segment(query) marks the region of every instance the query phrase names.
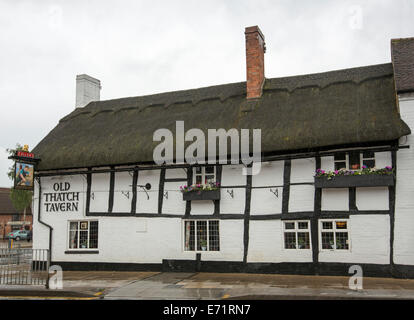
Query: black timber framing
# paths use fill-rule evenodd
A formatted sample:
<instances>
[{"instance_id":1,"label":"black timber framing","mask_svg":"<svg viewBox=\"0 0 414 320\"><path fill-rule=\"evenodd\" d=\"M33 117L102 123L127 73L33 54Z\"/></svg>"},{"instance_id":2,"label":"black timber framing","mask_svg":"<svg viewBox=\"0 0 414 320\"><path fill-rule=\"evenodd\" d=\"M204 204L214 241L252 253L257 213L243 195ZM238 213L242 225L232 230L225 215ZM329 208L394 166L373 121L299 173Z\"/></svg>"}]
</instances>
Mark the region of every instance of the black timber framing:
<instances>
[{"instance_id":1,"label":"black timber framing","mask_svg":"<svg viewBox=\"0 0 414 320\"><path fill-rule=\"evenodd\" d=\"M314 199L314 215L311 217L310 222L311 226L310 227L311 236L312 250L312 265L314 274L319 274L319 228L318 223L319 225L319 219L321 215L321 207L322 189L315 188ZM315 171L321 168L321 158L316 156L315 161Z\"/></svg>"},{"instance_id":2,"label":"black timber framing","mask_svg":"<svg viewBox=\"0 0 414 320\"><path fill-rule=\"evenodd\" d=\"M282 207L282 214L287 214L289 211L289 206L290 190L290 186L291 166L291 160L284 160L283 184Z\"/></svg>"},{"instance_id":3,"label":"black timber framing","mask_svg":"<svg viewBox=\"0 0 414 320\"><path fill-rule=\"evenodd\" d=\"M166 169L164 168L162 168L160 172L159 190L158 193L158 214L161 214L162 212L163 201L164 195L165 177L166 173Z\"/></svg>"},{"instance_id":4,"label":"black timber framing","mask_svg":"<svg viewBox=\"0 0 414 320\"><path fill-rule=\"evenodd\" d=\"M132 191L131 210L131 215L135 215L136 211L137 193L137 189L138 173L139 175L138 169L135 169L133 172L133 178L132 187Z\"/></svg>"},{"instance_id":5,"label":"black timber framing","mask_svg":"<svg viewBox=\"0 0 414 320\"><path fill-rule=\"evenodd\" d=\"M112 213L113 208L114 196L115 177L115 171L111 171L110 174L110 185L108 201L108 212L111 213ZM111 169L114 169L114 167L111 167Z\"/></svg>"},{"instance_id":6,"label":"black timber framing","mask_svg":"<svg viewBox=\"0 0 414 320\"><path fill-rule=\"evenodd\" d=\"M218 184L221 185L222 175L222 165L217 165L216 168L216 183L220 183ZM216 217L219 216L220 212L220 199L218 200L214 200L214 211L213 215ZM220 188L218 191L221 192Z\"/></svg>"},{"instance_id":7,"label":"black timber framing","mask_svg":"<svg viewBox=\"0 0 414 320\"><path fill-rule=\"evenodd\" d=\"M245 206L244 217L243 243L244 248L243 249L243 263L246 264L247 262L248 251L249 243L249 238L250 216L251 199L252 181L252 175L247 175L246 180ZM248 170L252 169L252 165L248 165Z\"/></svg>"},{"instance_id":8,"label":"black timber framing","mask_svg":"<svg viewBox=\"0 0 414 320\"><path fill-rule=\"evenodd\" d=\"M392 168L394 169L395 175L395 184L394 186L390 186L388 187L389 191L389 203L390 225L390 260L391 272L393 276L398 272L395 267L394 258L394 248L395 226L395 208L396 190L396 186L397 180L396 182L397 162L397 153L394 149L391 153Z\"/></svg>"},{"instance_id":9,"label":"black timber framing","mask_svg":"<svg viewBox=\"0 0 414 320\"><path fill-rule=\"evenodd\" d=\"M87 187L86 198L86 202L85 215L88 216L90 215L90 201L91 193L92 177L91 168L88 168L88 172L89 171L86 175L87 175Z\"/></svg>"},{"instance_id":10,"label":"black timber framing","mask_svg":"<svg viewBox=\"0 0 414 320\"><path fill-rule=\"evenodd\" d=\"M193 169L192 167L188 167L187 170L187 186L191 186L193 182ZM190 216L191 212L191 201L186 201L186 203L185 216L188 218Z\"/></svg>"}]
</instances>

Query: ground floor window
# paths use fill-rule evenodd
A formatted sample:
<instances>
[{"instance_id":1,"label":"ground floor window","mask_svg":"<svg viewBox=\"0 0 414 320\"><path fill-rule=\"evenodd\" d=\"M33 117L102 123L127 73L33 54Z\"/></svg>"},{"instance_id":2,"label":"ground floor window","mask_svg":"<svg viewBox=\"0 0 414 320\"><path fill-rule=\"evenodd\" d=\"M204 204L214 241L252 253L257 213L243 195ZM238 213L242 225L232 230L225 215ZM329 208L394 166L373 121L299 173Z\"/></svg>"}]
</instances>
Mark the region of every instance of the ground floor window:
<instances>
[{"instance_id":1,"label":"ground floor window","mask_svg":"<svg viewBox=\"0 0 414 320\"><path fill-rule=\"evenodd\" d=\"M98 221L69 221L69 249L98 249Z\"/></svg>"},{"instance_id":2,"label":"ground floor window","mask_svg":"<svg viewBox=\"0 0 414 320\"><path fill-rule=\"evenodd\" d=\"M220 251L219 226L219 220L185 220L184 223L184 247L185 251Z\"/></svg>"},{"instance_id":3,"label":"ground floor window","mask_svg":"<svg viewBox=\"0 0 414 320\"><path fill-rule=\"evenodd\" d=\"M309 221L284 221L284 249L310 249L310 236Z\"/></svg>"},{"instance_id":4,"label":"ground floor window","mask_svg":"<svg viewBox=\"0 0 414 320\"><path fill-rule=\"evenodd\" d=\"M321 249L334 250L349 250L349 239L348 220L320 220L320 237Z\"/></svg>"}]
</instances>

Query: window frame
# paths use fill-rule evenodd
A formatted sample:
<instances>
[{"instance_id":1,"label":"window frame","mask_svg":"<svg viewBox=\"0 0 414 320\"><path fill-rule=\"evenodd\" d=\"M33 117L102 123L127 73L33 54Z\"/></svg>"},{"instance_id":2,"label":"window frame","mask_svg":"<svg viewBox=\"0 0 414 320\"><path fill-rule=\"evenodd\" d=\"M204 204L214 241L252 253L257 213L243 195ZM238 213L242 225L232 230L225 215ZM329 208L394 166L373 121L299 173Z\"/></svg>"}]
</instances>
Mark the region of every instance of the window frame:
<instances>
[{"instance_id":1,"label":"window frame","mask_svg":"<svg viewBox=\"0 0 414 320\"><path fill-rule=\"evenodd\" d=\"M182 228L182 250L183 252L208 253L220 253L221 251L221 247L220 226L220 219L183 219ZM207 223L207 248L205 251L197 249L198 245L197 234L197 222L200 221L206 221ZM218 223L218 244L219 250L210 250L210 239L209 235L210 227L210 221L214 221ZM186 250L185 246L186 238L186 222L190 222L193 221L194 223L194 230L195 228L194 237L194 250Z\"/></svg>"},{"instance_id":2,"label":"window frame","mask_svg":"<svg viewBox=\"0 0 414 320\"><path fill-rule=\"evenodd\" d=\"M205 179L206 175L213 175L214 177L214 183L218 182L217 181L217 170L216 165L209 165L205 166L195 166L193 169L193 184L197 184L196 182L197 178L196 180L197 175L202 177L201 181L203 182L200 185L206 186ZM206 168L208 167L213 167L214 171L213 173L206 173ZM201 173L197 173L197 168L201 168Z\"/></svg>"},{"instance_id":3,"label":"window frame","mask_svg":"<svg viewBox=\"0 0 414 320\"><path fill-rule=\"evenodd\" d=\"M67 250L70 251L95 251L99 249L99 220L93 219L89 219L87 220L68 220L67 223ZM80 224L83 222L88 222L87 239L87 248L81 248L80 245ZM97 222L97 232L98 236L97 243L97 247L95 248L90 248L90 229L91 222ZM71 231L70 227L71 223L74 223L75 221L78 225L77 226L77 248L71 248L70 245L70 235Z\"/></svg>"},{"instance_id":4,"label":"window frame","mask_svg":"<svg viewBox=\"0 0 414 320\"><path fill-rule=\"evenodd\" d=\"M349 170L349 153L347 152L342 152L345 153L345 160L339 160L335 160L335 156L337 155L334 155L334 170L337 170L335 166L336 163L338 162L342 162L346 161L345 162L346 165L345 170Z\"/></svg>"},{"instance_id":5,"label":"window frame","mask_svg":"<svg viewBox=\"0 0 414 320\"><path fill-rule=\"evenodd\" d=\"M350 160L349 153L350 151L339 152L338 154L343 153L345 153L346 159L344 160L335 160L335 157L336 155L333 156L334 158L334 170L338 170L335 168L335 164L338 162L342 162L344 161L346 162L346 166L345 170L361 171L364 164L364 160L373 160L375 164L374 167L376 166L376 153L370 150L371 149L365 149L367 150L359 151L359 169L350 169ZM364 152L372 152L374 157L366 158L363 156Z\"/></svg>"},{"instance_id":6,"label":"window frame","mask_svg":"<svg viewBox=\"0 0 414 320\"><path fill-rule=\"evenodd\" d=\"M312 250L312 246L311 227L311 221L309 220L282 220L283 225L282 230L282 249L287 251L291 251L296 250L301 251ZM303 249L299 248L298 241L298 232L308 233L309 239L309 248L305 248ZM295 248L286 248L285 244L285 233L295 233ZM301 223L306 222L308 225L307 229L299 229L299 223L303 222ZM296 228L292 229L286 229L286 223L294 223Z\"/></svg>"},{"instance_id":7,"label":"window frame","mask_svg":"<svg viewBox=\"0 0 414 320\"><path fill-rule=\"evenodd\" d=\"M373 153L373 157L369 157L365 158L363 154L365 153L363 152L369 152L369 150L365 150L367 151L361 151L360 154L360 164L361 170L364 164L364 160L372 160L374 161L374 165L373 167L369 167L367 168L372 168L376 167L376 163L375 152L370 151Z\"/></svg>"},{"instance_id":8,"label":"window frame","mask_svg":"<svg viewBox=\"0 0 414 320\"><path fill-rule=\"evenodd\" d=\"M319 248L320 252L345 252L343 253L351 252L351 239L350 220L349 218L346 218L342 219L319 219L318 232L319 244ZM346 232L348 235L348 249L337 249L336 246L337 243L336 238L336 232ZM325 230L325 232L332 232L334 236L334 241L333 248L331 249L324 249L322 246L322 234ZM338 222L346 222L347 224L347 228L345 229L337 229L336 227L336 223ZM334 228L330 229L324 229L322 227L324 222L332 222Z\"/></svg>"}]
</instances>

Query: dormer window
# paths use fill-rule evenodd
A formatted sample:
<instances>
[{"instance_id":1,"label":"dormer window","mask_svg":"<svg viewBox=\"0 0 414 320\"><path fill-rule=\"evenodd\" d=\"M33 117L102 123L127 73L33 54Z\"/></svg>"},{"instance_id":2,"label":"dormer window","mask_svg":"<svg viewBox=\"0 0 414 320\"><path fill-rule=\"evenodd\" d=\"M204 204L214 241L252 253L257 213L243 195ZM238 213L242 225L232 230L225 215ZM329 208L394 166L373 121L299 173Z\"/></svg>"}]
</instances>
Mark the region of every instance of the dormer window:
<instances>
[{"instance_id":1,"label":"dormer window","mask_svg":"<svg viewBox=\"0 0 414 320\"><path fill-rule=\"evenodd\" d=\"M366 151L361 153L361 162L362 166L366 166L368 168L374 168L375 166L375 153L370 151Z\"/></svg>"},{"instance_id":2,"label":"dormer window","mask_svg":"<svg viewBox=\"0 0 414 320\"><path fill-rule=\"evenodd\" d=\"M346 169L348 169L348 156L346 153L342 153L340 154L336 154L334 157L334 166L335 170Z\"/></svg>"},{"instance_id":3,"label":"dormer window","mask_svg":"<svg viewBox=\"0 0 414 320\"><path fill-rule=\"evenodd\" d=\"M334 156L334 166L335 170L345 169L346 170L360 170L364 166L368 168L375 168L375 153L371 151L365 151L363 152L359 152L339 153Z\"/></svg>"},{"instance_id":4,"label":"dormer window","mask_svg":"<svg viewBox=\"0 0 414 320\"><path fill-rule=\"evenodd\" d=\"M194 175L193 180L195 184L205 185L213 183L217 182L216 181L216 167L214 166L199 166L194 168Z\"/></svg>"}]
</instances>

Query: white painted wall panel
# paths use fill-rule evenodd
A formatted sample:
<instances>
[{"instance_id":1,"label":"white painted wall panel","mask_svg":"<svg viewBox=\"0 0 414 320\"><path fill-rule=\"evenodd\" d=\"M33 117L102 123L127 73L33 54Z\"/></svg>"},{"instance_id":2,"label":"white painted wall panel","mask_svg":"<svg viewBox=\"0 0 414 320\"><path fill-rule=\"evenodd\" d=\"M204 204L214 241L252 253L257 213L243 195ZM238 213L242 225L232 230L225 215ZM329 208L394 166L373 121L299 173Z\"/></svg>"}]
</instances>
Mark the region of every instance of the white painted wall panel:
<instances>
[{"instance_id":1,"label":"white painted wall panel","mask_svg":"<svg viewBox=\"0 0 414 320\"><path fill-rule=\"evenodd\" d=\"M107 212L108 210L109 195L110 183L110 173L99 173L97 174L92 174L91 192L90 207L90 212Z\"/></svg>"},{"instance_id":2,"label":"white painted wall panel","mask_svg":"<svg viewBox=\"0 0 414 320\"><path fill-rule=\"evenodd\" d=\"M304 159L295 159L291 161L291 183L314 182L315 168L315 159L313 158L308 158Z\"/></svg>"},{"instance_id":3,"label":"white painted wall panel","mask_svg":"<svg viewBox=\"0 0 414 320\"><path fill-rule=\"evenodd\" d=\"M291 249L284 249L283 230L282 222L281 220L253 221L250 221L249 230L249 239L248 262L267 262L271 263L286 262L312 262L312 249L301 250Z\"/></svg>"},{"instance_id":4,"label":"white painted wall panel","mask_svg":"<svg viewBox=\"0 0 414 320\"><path fill-rule=\"evenodd\" d=\"M168 193L168 199L164 194L163 200L163 204L162 213L170 214L185 215L186 201L183 200L183 196L180 190L180 186L184 185L180 182L166 182L164 185L164 193Z\"/></svg>"},{"instance_id":5,"label":"white painted wall panel","mask_svg":"<svg viewBox=\"0 0 414 320\"><path fill-rule=\"evenodd\" d=\"M277 214L282 212L282 207L283 189L282 187L274 188L260 188L251 190L251 209L250 214L252 215L273 214ZM271 190L277 194L272 193L270 190Z\"/></svg>"},{"instance_id":6,"label":"white painted wall panel","mask_svg":"<svg viewBox=\"0 0 414 320\"><path fill-rule=\"evenodd\" d=\"M239 165L223 165L222 168L222 172L221 185L224 186L245 186L246 184L246 178L247 176L242 174L243 172L243 167L245 166Z\"/></svg>"},{"instance_id":7,"label":"white painted wall panel","mask_svg":"<svg viewBox=\"0 0 414 320\"><path fill-rule=\"evenodd\" d=\"M349 188L334 188L332 189L322 189L321 209L329 211L349 211Z\"/></svg>"},{"instance_id":8,"label":"white painted wall panel","mask_svg":"<svg viewBox=\"0 0 414 320\"><path fill-rule=\"evenodd\" d=\"M315 190L313 185L290 185L289 208L289 212L312 211L314 210L314 198Z\"/></svg>"},{"instance_id":9,"label":"white painted wall panel","mask_svg":"<svg viewBox=\"0 0 414 320\"><path fill-rule=\"evenodd\" d=\"M245 209L245 202L246 188L224 188L221 189L220 212L224 214L243 214ZM230 193L233 193L233 199L232 197Z\"/></svg>"},{"instance_id":10,"label":"white painted wall panel","mask_svg":"<svg viewBox=\"0 0 414 320\"><path fill-rule=\"evenodd\" d=\"M178 178L187 179L187 174L186 169L182 168L179 168L175 169L166 169L166 171L165 178L168 179Z\"/></svg>"},{"instance_id":11,"label":"white painted wall panel","mask_svg":"<svg viewBox=\"0 0 414 320\"><path fill-rule=\"evenodd\" d=\"M115 172L114 196L113 208L112 212L116 213L117 212L131 212L132 192L132 184L133 180L132 173L126 172Z\"/></svg>"},{"instance_id":12,"label":"white painted wall panel","mask_svg":"<svg viewBox=\"0 0 414 320\"><path fill-rule=\"evenodd\" d=\"M356 205L359 210L389 210L389 193L387 187L365 187L363 188L356 188Z\"/></svg>"},{"instance_id":13,"label":"white painted wall panel","mask_svg":"<svg viewBox=\"0 0 414 320\"><path fill-rule=\"evenodd\" d=\"M137 196L136 213L158 213L158 195L160 175L160 170L142 170L144 171L139 171L138 176L138 185L143 185L144 187L147 183L151 183L151 189L145 192L142 187L137 187Z\"/></svg>"},{"instance_id":14,"label":"white painted wall panel","mask_svg":"<svg viewBox=\"0 0 414 320\"><path fill-rule=\"evenodd\" d=\"M214 202L211 200L195 200L191 201L191 215L196 215L213 214L214 212Z\"/></svg>"},{"instance_id":15,"label":"white painted wall panel","mask_svg":"<svg viewBox=\"0 0 414 320\"><path fill-rule=\"evenodd\" d=\"M334 171L334 157L332 156L328 156L326 157L321 157L321 169L327 171Z\"/></svg>"},{"instance_id":16,"label":"white painted wall panel","mask_svg":"<svg viewBox=\"0 0 414 320\"><path fill-rule=\"evenodd\" d=\"M392 152L376 152L375 155L375 164L376 168L383 168L387 166L392 166L391 153Z\"/></svg>"},{"instance_id":17,"label":"white painted wall panel","mask_svg":"<svg viewBox=\"0 0 414 320\"><path fill-rule=\"evenodd\" d=\"M273 186L279 186L283 185L283 183L284 161L273 161L262 164L260 173L252 176L252 187Z\"/></svg>"}]
</instances>

